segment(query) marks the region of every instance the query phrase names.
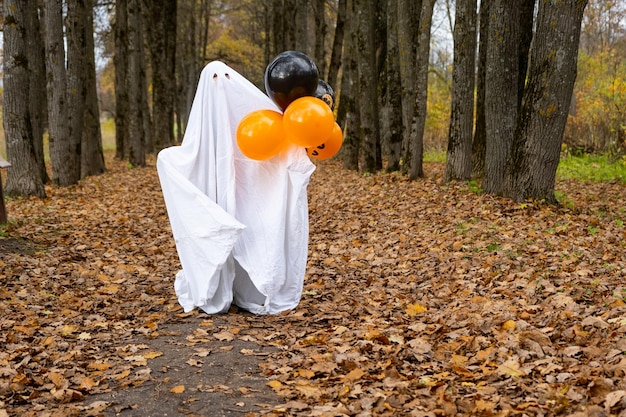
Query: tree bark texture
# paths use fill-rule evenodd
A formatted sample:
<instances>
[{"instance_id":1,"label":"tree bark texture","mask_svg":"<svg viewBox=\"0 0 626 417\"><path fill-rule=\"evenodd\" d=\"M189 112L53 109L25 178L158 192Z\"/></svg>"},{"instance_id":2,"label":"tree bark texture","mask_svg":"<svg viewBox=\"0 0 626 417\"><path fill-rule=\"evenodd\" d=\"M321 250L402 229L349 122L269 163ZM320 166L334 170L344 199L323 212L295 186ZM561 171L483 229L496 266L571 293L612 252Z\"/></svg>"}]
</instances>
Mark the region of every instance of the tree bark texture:
<instances>
[{"instance_id":1,"label":"tree bark texture","mask_svg":"<svg viewBox=\"0 0 626 417\"><path fill-rule=\"evenodd\" d=\"M520 9L522 0L493 0L490 13L485 81L486 139L485 174L483 185L484 191L491 194L501 194L504 184L504 176L509 157L516 125L518 109L518 97L519 55L515 52L519 50L520 34Z\"/></svg>"},{"instance_id":2,"label":"tree bark texture","mask_svg":"<svg viewBox=\"0 0 626 417\"><path fill-rule=\"evenodd\" d=\"M102 137L100 123L100 114L97 93L96 66L95 67L94 42L93 0L86 0L87 9L85 27L85 44L86 48L85 53L85 87L86 91L84 115L84 122L81 149L81 178L93 175L98 175L106 171L102 146Z\"/></svg>"},{"instance_id":3,"label":"tree bark texture","mask_svg":"<svg viewBox=\"0 0 626 417\"><path fill-rule=\"evenodd\" d=\"M414 180L424 176L423 165L423 137L424 133L427 108L428 74L432 18L434 6L436 0L423 0L420 15L418 33L418 42L416 60L416 80L415 78L416 89L414 117L415 123L410 136L409 148L411 157L409 171L409 179Z\"/></svg>"},{"instance_id":4,"label":"tree bark texture","mask_svg":"<svg viewBox=\"0 0 626 417\"><path fill-rule=\"evenodd\" d=\"M47 123L46 73L45 72L45 51L39 15L40 8L35 0L25 11L26 20L27 46L29 77L29 95L30 117L33 135L33 145L40 174L43 182L47 184L50 180L45 163L43 138Z\"/></svg>"},{"instance_id":5,"label":"tree bark texture","mask_svg":"<svg viewBox=\"0 0 626 417\"><path fill-rule=\"evenodd\" d=\"M337 112L337 121L343 129L344 135L344 140L341 151L341 155L343 158L343 168L354 170L359 170L359 153L361 141L360 118L356 99L358 92L358 78L356 41L357 33L357 24L355 19L350 19L346 25L345 49L342 66L343 70L339 102L339 106ZM347 9L350 15L354 17L355 9L355 0L347 0Z\"/></svg>"},{"instance_id":6,"label":"tree bark texture","mask_svg":"<svg viewBox=\"0 0 626 417\"><path fill-rule=\"evenodd\" d=\"M123 160L128 154L129 143L128 128L128 87L127 83L128 71L128 33L127 10L127 0L116 0L115 7L114 40L114 58L113 56L115 71L115 123L116 159Z\"/></svg>"},{"instance_id":7,"label":"tree bark texture","mask_svg":"<svg viewBox=\"0 0 626 417\"><path fill-rule=\"evenodd\" d=\"M411 136L415 119L416 81L416 72L418 33L419 21L422 4L421 0L416 2L408 0L399 0L397 4L397 23L399 66L401 82L401 93L403 128L403 151L402 170L404 174L408 173L411 162L410 144L412 140Z\"/></svg>"},{"instance_id":8,"label":"tree bark texture","mask_svg":"<svg viewBox=\"0 0 626 417\"><path fill-rule=\"evenodd\" d=\"M326 78L326 81L337 90L335 87L337 85L338 75L341 67L342 57L342 53L344 45L347 0L338 0L338 4L336 21L330 61Z\"/></svg>"},{"instance_id":9,"label":"tree bark texture","mask_svg":"<svg viewBox=\"0 0 626 417\"><path fill-rule=\"evenodd\" d=\"M141 20L140 0L128 0L128 18L127 22L128 40L128 113L129 141L130 145L129 154L129 161L132 166L144 166L146 163L146 159L144 127L144 110L142 96L143 96L142 87L143 83L142 78L142 62L144 58L142 54L142 27Z\"/></svg>"},{"instance_id":10,"label":"tree bark texture","mask_svg":"<svg viewBox=\"0 0 626 417\"><path fill-rule=\"evenodd\" d=\"M403 133L402 122L402 94L400 68L400 60L398 46L398 24L397 1L387 1L387 69L386 73L387 77L387 92L386 90L388 113L388 127L389 131L388 140L388 155L387 172L399 171L402 152Z\"/></svg>"},{"instance_id":11,"label":"tree bark texture","mask_svg":"<svg viewBox=\"0 0 626 417\"><path fill-rule=\"evenodd\" d=\"M27 10L35 6L32 0L4 0L3 8L4 16L4 53L3 66L4 74L3 81L4 85L3 122L7 151L7 157L12 165L8 171L6 186L6 195L45 197L45 190L37 162L33 142L33 136L30 117L29 92L29 65L27 49L29 32L27 32L26 17Z\"/></svg>"},{"instance_id":12,"label":"tree bark texture","mask_svg":"<svg viewBox=\"0 0 626 417\"><path fill-rule=\"evenodd\" d=\"M309 55L313 48L310 47L309 42L309 16L312 11L315 17L314 5L309 5L309 0L295 0L295 8L293 12L295 20L294 24L295 34L295 40L294 49ZM312 57L315 55L310 55Z\"/></svg>"},{"instance_id":13,"label":"tree bark texture","mask_svg":"<svg viewBox=\"0 0 626 417\"><path fill-rule=\"evenodd\" d=\"M457 0L456 5L454 32L454 55L452 89L451 114L448 139L448 145L444 181L459 180L469 180L471 176L471 158L474 112L475 59L476 51L476 23L477 19L476 8L476 0Z\"/></svg>"},{"instance_id":14,"label":"tree bark texture","mask_svg":"<svg viewBox=\"0 0 626 417\"><path fill-rule=\"evenodd\" d=\"M69 122L67 96L67 78L65 64L65 55L62 10L62 0L49 0L44 2L45 39L48 107L49 139L50 157L52 168L52 180L55 185L65 186L75 184L80 177L74 175L75 171L71 164L77 163L69 139Z\"/></svg>"},{"instance_id":15,"label":"tree bark texture","mask_svg":"<svg viewBox=\"0 0 626 417\"><path fill-rule=\"evenodd\" d=\"M81 177L81 145L83 134L86 91L85 75L86 71L86 51L85 37L86 13L85 0L67 0L66 36L67 40L67 109L69 130L68 134L69 160L67 161L73 182L78 182Z\"/></svg>"},{"instance_id":16,"label":"tree bark texture","mask_svg":"<svg viewBox=\"0 0 626 417\"><path fill-rule=\"evenodd\" d=\"M486 83L485 85L486 62L488 39L488 31L490 18L489 11L489 7L493 0L481 0L480 4L479 21L479 35L478 56L476 86L476 117L474 135L472 143L472 177L481 179L484 175L486 147L485 96Z\"/></svg>"},{"instance_id":17,"label":"tree bark texture","mask_svg":"<svg viewBox=\"0 0 626 417\"><path fill-rule=\"evenodd\" d=\"M144 0L144 7L147 13L149 25L146 25L152 73L152 115L153 125L152 136L154 140L154 151L159 151L174 144L174 129L175 85L172 81L175 77L176 27L176 0L164 0L157 5Z\"/></svg>"},{"instance_id":18,"label":"tree bark texture","mask_svg":"<svg viewBox=\"0 0 626 417\"><path fill-rule=\"evenodd\" d=\"M362 171L372 173L376 171L378 163L377 156L377 147L380 141L378 98L378 86L377 77L371 75L376 74L375 33L375 8L373 2L366 0L356 0L357 10L356 19L358 23L356 48L359 52L357 60L358 78L358 106L360 115L362 140Z\"/></svg>"},{"instance_id":19,"label":"tree bark texture","mask_svg":"<svg viewBox=\"0 0 626 417\"><path fill-rule=\"evenodd\" d=\"M315 26L314 31L315 39L313 54L320 74L320 78L324 79L325 74L327 73L326 48L326 39L328 31L328 26L326 22L326 0L315 0L312 5L313 9L313 14Z\"/></svg>"},{"instance_id":20,"label":"tree bark texture","mask_svg":"<svg viewBox=\"0 0 626 417\"><path fill-rule=\"evenodd\" d=\"M555 2L540 2L537 17L536 32L531 53L527 81L514 140L511 160L507 173L507 185L504 195L517 201L529 198L544 200L549 203L557 203L554 193L556 172L559 162L561 145L577 71L577 63L582 17L588 0L574 0Z\"/></svg>"}]
</instances>

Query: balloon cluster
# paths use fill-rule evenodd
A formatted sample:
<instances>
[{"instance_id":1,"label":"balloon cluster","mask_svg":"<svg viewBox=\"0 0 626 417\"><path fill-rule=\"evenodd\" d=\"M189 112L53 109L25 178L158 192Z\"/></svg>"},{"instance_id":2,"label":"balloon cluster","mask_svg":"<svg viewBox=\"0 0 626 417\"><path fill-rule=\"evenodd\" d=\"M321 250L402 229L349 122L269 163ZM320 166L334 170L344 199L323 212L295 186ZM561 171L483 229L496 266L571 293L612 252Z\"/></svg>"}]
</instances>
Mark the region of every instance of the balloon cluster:
<instances>
[{"instance_id":1,"label":"balloon cluster","mask_svg":"<svg viewBox=\"0 0 626 417\"><path fill-rule=\"evenodd\" d=\"M239 123L236 136L238 145L242 153L251 159L262 160L275 156L291 143L306 148L307 154L313 159L327 159L337 154L341 147L343 139L341 128L335 121L333 113L334 101L334 91L327 83L319 79L318 68L310 58L301 52L287 51L276 56L266 69L264 78L266 91L269 97L283 110L283 114L270 110L258 110L246 115Z\"/></svg>"}]
</instances>

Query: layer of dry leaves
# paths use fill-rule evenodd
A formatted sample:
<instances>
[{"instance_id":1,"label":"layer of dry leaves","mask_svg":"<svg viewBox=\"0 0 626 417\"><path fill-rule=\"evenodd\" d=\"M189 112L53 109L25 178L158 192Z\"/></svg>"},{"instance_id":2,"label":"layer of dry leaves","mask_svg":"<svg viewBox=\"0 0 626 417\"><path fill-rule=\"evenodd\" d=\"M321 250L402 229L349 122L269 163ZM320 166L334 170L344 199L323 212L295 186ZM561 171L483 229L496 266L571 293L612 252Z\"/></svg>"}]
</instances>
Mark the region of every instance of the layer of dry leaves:
<instances>
[{"instance_id":1,"label":"layer of dry leaves","mask_svg":"<svg viewBox=\"0 0 626 417\"><path fill-rule=\"evenodd\" d=\"M231 328L204 328L198 341L207 345L226 336L278 348L271 357L263 357L260 371L284 401L269 412L275 415L309 416L562 415L626 416L626 188L619 184L557 183L568 204L559 208L530 203L520 204L472 192L466 184L441 185L441 166L425 164L428 179L412 182L397 174L362 175L342 170L338 161L319 163L309 186L310 214L309 264L301 305L294 311L274 316L227 315ZM136 170L108 159L109 172L69 188L47 188L48 199L11 199L7 205L11 224L5 237L0 238L0 415L99 415L107 404L90 401L88 395L141 384L153 377L145 364L162 354L136 342L138 335L159 338L159 325L183 314L174 296L173 281L179 265L154 165Z\"/></svg>"}]
</instances>

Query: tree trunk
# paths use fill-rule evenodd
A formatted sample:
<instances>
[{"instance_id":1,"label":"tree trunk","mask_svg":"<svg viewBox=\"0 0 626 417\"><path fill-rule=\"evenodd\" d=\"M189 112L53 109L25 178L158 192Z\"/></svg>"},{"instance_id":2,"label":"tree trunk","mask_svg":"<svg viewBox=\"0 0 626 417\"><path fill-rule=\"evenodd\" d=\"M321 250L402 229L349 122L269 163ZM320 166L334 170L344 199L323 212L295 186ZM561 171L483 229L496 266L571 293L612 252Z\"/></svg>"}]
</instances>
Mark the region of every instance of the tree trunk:
<instances>
[{"instance_id":1,"label":"tree trunk","mask_svg":"<svg viewBox=\"0 0 626 417\"><path fill-rule=\"evenodd\" d=\"M4 75L3 80L4 84L3 125L7 148L7 156L12 165L8 171L6 186L6 195L45 197L45 190L36 158L33 142L33 133L31 129L29 98L28 45L27 36L32 35L27 31L26 14L29 9L36 7L32 0L4 0L3 4L4 20L4 52L3 67Z\"/></svg>"},{"instance_id":2,"label":"tree trunk","mask_svg":"<svg viewBox=\"0 0 626 417\"><path fill-rule=\"evenodd\" d=\"M308 23L309 9L310 9L308 0L289 0L292 1L294 6L293 10L287 9L288 13L293 13L293 19L286 22L289 27L293 23L295 43L292 49L300 51L310 56L314 56L311 52L309 45L308 37L309 27Z\"/></svg>"},{"instance_id":3,"label":"tree trunk","mask_svg":"<svg viewBox=\"0 0 626 417\"><path fill-rule=\"evenodd\" d=\"M272 0L272 26L274 51L273 56L277 55L284 51L297 49L302 40L298 41L297 36L297 12L298 2L303 0ZM301 52L306 53L303 49Z\"/></svg>"},{"instance_id":4,"label":"tree trunk","mask_svg":"<svg viewBox=\"0 0 626 417\"><path fill-rule=\"evenodd\" d=\"M504 195L518 201L530 198L544 200L549 203L557 203L554 192L556 172L559 162L561 145L577 71L577 60L582 18L588 0L574 0L565 2L540 2L537 17L536 32L530 59L527 84L524 92L518 125L514 138L512 156L507 171L507 182Z\"/></svg>"},{"instance_id":5,"label":"tree trunk","mask_svg":"<svg viewBox=\"0 0 626 417\"><path fill-rule=\"evenodd\" d=\"M141 13L139 0L128 0L128 18L127 22L128 40L128 94L129 100L128 111L129 140L130 144L129 161L132 166L145 166L146 162L145 138L144 131L144 111L142 95L143 95L142 88L143 84L142 75L142 62L144 58L142 54L142 48Z\"/></svg>"},{"instance_id":6,"label":"tree trunk","mask_svg":"<svg viewBox=\"0 0 626 417\"><path fill-rule=\"evenodd\" d=\"M85 0L67 0L66 38L67 46L67 101L69 154L70 160L66 161L71 171L72 183L76 183L81 177L81 143L83 135L86 93L85 73L86 67L85 23L86 19Z\"/></svg>"},{"instance_id":7,"label":"tree trunk","mask_svg":"<svg viewBox=\"0 0 626 417\"><path fill-rule=\"evenodd\" d=\"M484 174L486 146L485 102L485 84L486 62L488 39L488 31L490 18L489 13L489 7L493 0L481 0L480 4L479 25L479 42L478 59L476 83L476 116L474 136L472 144L472 177L477 178L482 178Z\"/></svg>"},{"instance_id":8,"label":"tree trunk","mask_svg":"<svg viewBox=\"0 0 626 417\"><path fill-rule=\"evenodd\" d=\"M326 77L326 81L335 88L338 79L338 75L341 68L342 56L342 52L344 45L344 40L347 0L339 0L338 5L334 35L330 63L328 69L328 73Z\"/></svg>"},{"instance_id":9,"label":"tree trunk","mask_svg":"<svg viewBox=\"0 0 626 417\"><path fill-rule=\"evenodd\" d=\"M163 148L171 146L174 142L174 131L173 127L175 94L173 79L175 79L176 24L176 0L164 0L157 5L152 2L144 1L144 7L147 11L148 25L146 25L152 73L152 118L153 122L152 136L154 140L154 151L158 152Z\"/></svg>"},{"instance_id":10,"label":"tree trunk","mask_svg":"<svg viewBox=\"0 0 626 417\"><path fill-rule=\"evenodd\" d=\"M284 29L283 8L283 0L272 0L271 3L272 38L273 38L272 47L273 45L272 53L272 57L277 55L281 52L286 50L286 37Z\"/></svg>"},{"instance_id":11,"label":"tree trunk","mask_svg":"<svg viewBox=\"0 0 626 417\"><path fill-rule=\"evenodd\" d=\"M67 84L65 62L65 55L62 12L62 0L49 0L44 2L45 39L46 59L49 137L50 156L53 174L52 179L55 184L62 186L74 184L78 181L79 177L74 176L74 169L71 165L76 162L69 141L69 122L67 96Z\"/></svg>"},{"instance_id":12,"label":"tree trunk","mask_svg":"<svg viewBox=\"0 0 626 417\"><path fill-rule=\"evenodd\" d=\"M87 0L87 8L85 27L85 57L86 61L85 82L86 94L85 101L84 122L81 149L81 177L84 178L91 175L98 175L106 171L102 146L102 138L100 122L100 116L97 92L96 67L95 68L93 17L93 0Z\"/></svg>"},{"instance_id":13,"label":"tree trunk","mask_svg":"<svg viewBox=\"0 0 626 417\"><path fill-rule=\"evenodd\" d=\"M428 74L430 47L431 29L431 25L434 6L436 0L423 0L420 14L418 35L418 39L416 61L416 77L415 81L416 89L414 117L415 124L410 137L409 147L411 156L410 158L409 179L413 180L424 176L423 167L423 137L424 133L427 108Z\"/></svg>"},{"instance_id":14,"label":"tree trunk","mask_svg":"<svg viewBox=\"0 0 626 417\"><path fill-rule=\"evenodd\" d=\"M453 180L469 180L471 176L471 157L474 111L475 60L476 50L476 0L457 0L454 29L454 55L452 89L451 116L450 120L446 166L444 176L444 183Z\"/></svg>"},{"instance_id":15,"label":"tree trunk","mask_svg":"<svg viewBox=\"0 0 626 417\"><path fill-rule=\"evenodd\" d=\"M115 34L114 51L115 83L115 131L116 151L115 158L121 160L126 159L129 139L128 126L128 109L129 111L127 78L128 76L128 33L127 10L127 0L116 0L115 5L115 17L114 30Z\"/></svg>"},{"instance_id":16,"label":"tree trunk","mask_svg":"<svg viewBox=\"0 0 626 417\"><path fill-rule=\"evenodd\" d=\"M510 2L506 0L494 0L491 6L490 14L488 47L487 52L485 104L486 114L486 135L485 177L483 183L483 188L485 192L493 194L500 194L504 185L504 177L515 131L518 111L518 97L519 55L511 51L518 51L520 42L520 10L521 0Z\"/></svg>"},{"instance_id":17,"label":"tree trunk","mask_svg":"<svg viewBox=\"0 0 626 417\"><path fill-rule=\"evenodd\" d=\"M529 53L533 36L533 31L534 11L536 0L521 0L520 13L519 19L520 23L519 43L518 54L518 88L517 92L518 102L518 109L520 108L526 82L529 58Z\"/></svg>"},{"instance_id":18,"label":"tree trunk","mask_svg":"<svg viewBox=\"0 0 626 417\"><path fill-rule=\"evenodd\" d=\"M400 60L398 46L398 23L397 2L393 0L387 0L387 89L386 93L388 112L389 144L387 172L399 171L402 152L403 133L402 124L402 94L400 70Z\"/></svg>"},{"instance_id":19,"label":"tree trunk","mask_svg":"<svg viewBox=\"0 0 626 417\"><path fill-rule=\"evenodd\" d=\"M315 38L314 52L313 55L321 77L322 79L327 72L327 65L326 56L327 54L325 41L328 30L328 26L326 22L326 0L316 0L312 3L315 26L314 30Z\"/></svg>"},{"instance_id":20,"label":"tree trunk","mask_svg":"<svg viewBox=\"0 0 626 417\"><path fill-rule=\"evenodd\" d=\"M360 121L359 113L356 103L356 98L358 90L358 78L356 56L356 20L353 18L347 22L347 36L345 40L342 68L343 66L343 71L337 115L337 121L343 127L344 137L341 153L344 168L358 171L359 167L359 153L361 140ZM356 13L355 6L355 0L347 0L347 9L352 17Z\"/></svg>"},{"instance_id":21,"label":"tree trunk","mask_svg":"<svg viewBox=\"0 0 626 417\"><path fill-rule=\"evenodd\" d=\"M39 17L39 8L36 1L32 1L30 6L25 10L26 15L27 47L29 76L30 80L29 87L29 94L30 118L33 135L33 146L37 162L43 183L50 182L45 163L44 154L43 137L46 125L47 119L46 79L45 64L45 50Z\"/></svg>"},{"instance_id":22,"label":"tree trunk","mask_svg":"<svg viewBox=\"0 0 626 417\"><path fill-rule=\"evenodd\" d=\"M416 2L409 0L399 0L397 4L397 22L399 65L402 95L401 93L403 128L403 160L402 169L403 173L407 174L411 163L411 159L410 144L412 140L411 136L415 120L416 78L416 63L419 21L422 4L421 0Z\"/></svg>"},{"instance_id":23,"label":"tree trunk","mask_svg":"<svg viewBox=\"0 0 626 417\"><path fill-rule=\"evenodd\" d=\"M376 11L373 2L366 0L356 0L357 10L356 19L358 27L357 32L357 45L358 95L359 99L360 127L363 141L362 154L362 171L372 173L378 169L377 148L380 143L379 114L378 101L378 84L376 75L372 78L372 74L376 74L375 28Z\"/></svg>"}]
</instances>

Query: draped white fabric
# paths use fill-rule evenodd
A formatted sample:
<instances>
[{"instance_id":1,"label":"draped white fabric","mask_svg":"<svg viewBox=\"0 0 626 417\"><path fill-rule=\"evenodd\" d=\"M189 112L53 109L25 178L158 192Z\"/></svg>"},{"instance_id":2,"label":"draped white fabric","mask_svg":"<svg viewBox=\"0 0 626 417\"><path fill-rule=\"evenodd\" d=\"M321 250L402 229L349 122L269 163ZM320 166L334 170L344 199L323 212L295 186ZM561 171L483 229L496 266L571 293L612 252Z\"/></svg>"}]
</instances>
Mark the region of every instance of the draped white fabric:
<instances>
[{"instance_id":1,"label":"draped white fabric","mask_svg":"<svg viewBox=\"0 0 626 417\"><path fill-rule=\"evenodd\" d=\"M157 169L182 269L176 276L175 289L179 302L186 312L199 308L208 313L226 312L233 303L255 314L273 314L296 307L300 301L306 265L308 240L308 217L307 188L310 176L315 168L303 148L292 146L276 156L263 161L249 159L240 152L236 142L236 131L240 120L250 112L263 109L280 110L264 93L234 70L221 62L211 62L202 71L182 144L162 150L157 157Z\"/></svg>"}]
</instances>

